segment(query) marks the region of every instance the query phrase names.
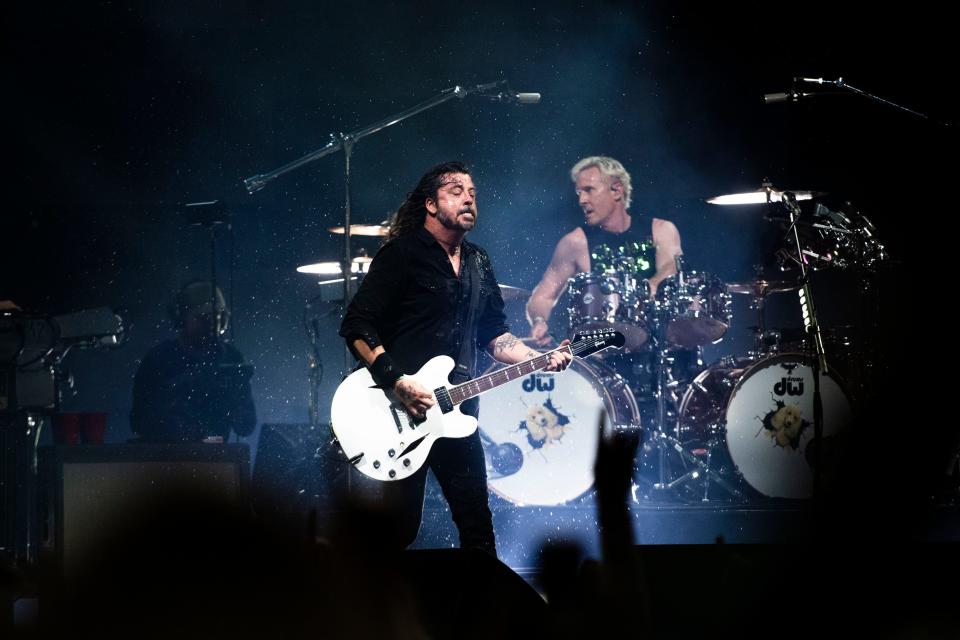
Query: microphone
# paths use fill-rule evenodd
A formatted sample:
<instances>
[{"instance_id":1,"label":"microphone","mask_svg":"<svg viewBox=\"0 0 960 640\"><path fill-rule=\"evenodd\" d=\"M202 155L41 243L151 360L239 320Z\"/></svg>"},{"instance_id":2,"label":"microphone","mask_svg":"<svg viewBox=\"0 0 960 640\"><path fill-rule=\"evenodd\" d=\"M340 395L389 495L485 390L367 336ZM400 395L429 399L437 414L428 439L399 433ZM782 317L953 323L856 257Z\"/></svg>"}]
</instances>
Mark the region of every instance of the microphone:
<instances>
[{"instance_id":1,"label":"microphone","mask_svg":"<svg viewBox=\"0 0 960 640\"><path fill-rule=\"evenodd\" d=\"M815 78L799 77L794 80L799 80L803 82L815 84L830 84L839 86L843 86L843 78L841 77L836 80L830 80L822 78Z\"/></svg>"},{"instance_id":2,"label":"microphone","mask_svg":"<svg viewBox=\"0 0 960 640\"><path fill-rule=\"evenodd\" d=\"M769 104L788 101L795 102L800 98L809 96L814 94L808 93L802 93L794 91L786 92L764 94L763 99L765 104Z\"/></svg>"}]
</instances>

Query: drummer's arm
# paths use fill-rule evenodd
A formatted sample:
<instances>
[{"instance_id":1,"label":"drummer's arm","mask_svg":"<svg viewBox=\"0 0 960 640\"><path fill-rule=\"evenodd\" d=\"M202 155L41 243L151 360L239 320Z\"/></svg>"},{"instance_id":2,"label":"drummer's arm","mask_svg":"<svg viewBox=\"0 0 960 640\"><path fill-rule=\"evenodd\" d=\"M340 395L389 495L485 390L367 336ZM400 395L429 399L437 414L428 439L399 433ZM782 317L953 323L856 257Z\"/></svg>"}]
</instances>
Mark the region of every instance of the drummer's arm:
<instances>
[{"instance_id":1,"label":"drummer's arm","mask_svg":"<svg viewBox=\"0 0 960 640\"><path fill-rule=\"evenodd\" d=\"M487 351L494 359L506 364L516 364L540 355L537 351L530 348L519 338L508 332L492 340L487 346ZM550 363L545 370L550 371L557 371L565 369L572 359L572 355L569 349L560 348L550 353ZM564 340L559 347L564 347L569 344L569 340Z\"/></svg>"},{"instance_id":2,"label":"drummer's arm","mask_svg":"<svg viewBox=\"0 0 960 640\"><path fill-rule=\"evenodd\" d=\"M577 272L577 259L578 251L586 252L586 239L581 230L577 229L567 234L558 242L551 260L541 280L533 291L526 307L527 319L531 326L531 333L540 345L549 342L548 329L548 322L553 308L565 289L569 279Z\"/></svg>"},{"instance_id":3,"label":"drummer's arm","mask_svg":"<svg viewBox=\"0 0 960 640\"><path fill-rule=\"evenodd\" d=\"M651 291L651 299L655 294L658 286L661 281L676 273L676 257L682 254L681 242L679 233L676 226L668 220L656 219L653 225L653 238L656 249L656 273L648 279Z\"/></svg>"}]
</instances>

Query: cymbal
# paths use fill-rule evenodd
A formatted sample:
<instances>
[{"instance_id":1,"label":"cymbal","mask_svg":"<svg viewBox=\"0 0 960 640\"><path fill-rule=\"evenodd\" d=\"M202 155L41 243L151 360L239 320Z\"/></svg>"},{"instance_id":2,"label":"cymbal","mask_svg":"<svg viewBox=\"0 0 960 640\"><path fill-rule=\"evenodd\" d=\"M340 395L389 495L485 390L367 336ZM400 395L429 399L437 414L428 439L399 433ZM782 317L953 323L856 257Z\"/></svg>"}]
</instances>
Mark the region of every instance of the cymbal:
<instances>
[{"instance_id":1,"label":"cymbal","mask_svg":"<svg viewBox=\"0 0 960 640\"><path fill-rule=\"evenodd\" d=\"M826 195L826 192L806 190L784 190L778 189L768 184L766 184L759 189L755 191L717 196L706 200L707 203L719 205L741 205L774 203L781 202L783 193L791 193L797 201L808 200Z\"/></svg>"},{"instance_id":2,"label":"cymbal","mask_svg":"<svg viewBox=\"0 0 960 640\"><path fill-rule=\"evenodd\" d=\"M787 281L770 281L759 279L755 281L727 283L727 290L732 293L750 295L756 297L763 297L772 293L780 293L792 291L799 289L799 285L795 283Z\"/></svg>"},{"instance_id":3,"label":"cymbal","mask_svg":"<svg viewBox=\"0 0 960 640\"><path fill-rule=\"evenodd\" d=\"M339 261L327 261L299 266L296 270L300 273L315 275L342 275L341 266ZM369 265L372 261L372 258L367 256L359 256L352 259L351 270L352 273L366 273L369 269Z\"/></svg>"},{"instance_id":4,"label":"cymbal","mask_svg":"<svg viewBox=\"0 0 960 640\"><path fill-rule=\"evenodd\" d=\"M350 232L351 236L387 236L390 226L387 220L376 224L354 224L350 225ZM344 226L328 227L328 231L335 234L344 234Z\"/></svg>"},{"instance_id":5,"label":"cymbal","mask_svg":"<svg viewBox=\"0 0 960 640\"><path fill-rule=\"evenodd\" d=\"M531 291L503 284L498 284L504 301L524 300L530 297Z\"/></svg>"}]
</instances>

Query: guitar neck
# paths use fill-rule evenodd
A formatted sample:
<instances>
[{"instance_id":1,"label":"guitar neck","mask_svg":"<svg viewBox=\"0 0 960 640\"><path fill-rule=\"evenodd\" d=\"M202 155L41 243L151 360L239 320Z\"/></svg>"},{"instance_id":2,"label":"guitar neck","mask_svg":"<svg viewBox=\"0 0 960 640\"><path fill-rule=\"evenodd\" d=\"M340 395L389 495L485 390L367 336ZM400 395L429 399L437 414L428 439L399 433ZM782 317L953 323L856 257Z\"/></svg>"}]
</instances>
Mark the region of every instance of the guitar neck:
<instances>
[{"instance_id":1,"label":"guitar neck","mask_svg":"<svg viewBox=\"0 0 960 640\"><path fill-rule=\"evenodd\" d=\"M546 368L549 364L550 354L559 351L569 351L574 357L596 349L596 345L588 341L580 341L519 363L503 368L453 387L449 389L450 399L454 405L459 404L471 398L521 377Z\"/></svg>"}]
</instances>

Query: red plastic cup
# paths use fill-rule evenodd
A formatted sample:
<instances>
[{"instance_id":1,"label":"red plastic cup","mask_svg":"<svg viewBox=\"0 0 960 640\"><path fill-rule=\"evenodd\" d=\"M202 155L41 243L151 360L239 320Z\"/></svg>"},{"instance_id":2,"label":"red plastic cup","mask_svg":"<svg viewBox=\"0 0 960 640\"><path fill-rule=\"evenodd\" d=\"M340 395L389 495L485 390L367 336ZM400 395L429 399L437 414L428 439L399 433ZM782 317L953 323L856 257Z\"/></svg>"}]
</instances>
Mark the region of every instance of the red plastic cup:
<instances>
[{"instance_id":1,"label":"red plastic cup","mask_svg":"<svg viewBox=\"0 0 960 640\"><path fill-rule=\"evenodd\" d=\"M107 425L107 412L65 412L52 415L54 440L57 445L96 444L103 444Z\"/></svg>"},{"instance_id":2,"label":"red plastic cup","mask_svg":"<svg viewBox=\"0 0 960 640\"><path fill-rule=\"evenodd\" d=\"M52 420L54 440L57 445L74 445L80 443L82 427L79 413L59 413L52 415Z\"/></svg>"},{"instance_id":3,"label":"red plastic cup","mask_svg":"<svg viewBox=\"0 0 960 640\"><path fill-rule=\"evenodd\" d=\"M86 444L103 444L107 425L107 413L103 412L88 412L80 414L81 418L80 422L81 426L81 439Z\"/></svg>"}]
</instances>

